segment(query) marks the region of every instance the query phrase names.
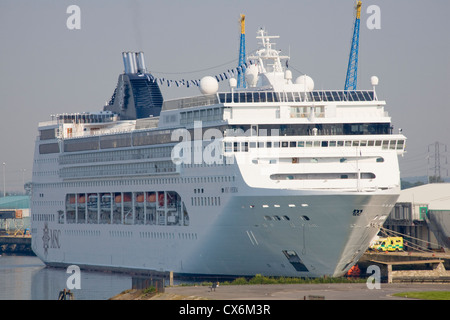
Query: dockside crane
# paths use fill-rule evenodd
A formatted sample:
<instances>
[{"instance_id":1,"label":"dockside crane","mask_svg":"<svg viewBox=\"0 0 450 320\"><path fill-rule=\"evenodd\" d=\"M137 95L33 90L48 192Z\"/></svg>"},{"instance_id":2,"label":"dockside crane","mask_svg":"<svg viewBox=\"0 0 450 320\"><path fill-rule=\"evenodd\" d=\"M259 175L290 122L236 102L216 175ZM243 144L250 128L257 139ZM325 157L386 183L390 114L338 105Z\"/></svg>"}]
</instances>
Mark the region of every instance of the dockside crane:
<instances>
[{"instance_id":1,"label":"dockside crane","mask_svg":"<svg viewBox=\"0 0 450 320\"><path fill-rule=\"evenodd\" d=\"M240 17L241 32L240 39L239 60L239 64L238 66L242 68L246 61L245 37L245 15L241 14ZM245 88L246 86L244 72L245 70L243 69L238 76L237 83L237 88Z\"/></svg>"},{"instance_id":2,"label":"dockside crane","mask_svg":"<svg viewBox=\"0 0 450 320\"><path fill-rule=\"evenodd\" d=\"M345 84L345 90L356 90L357 86L357 77L358 61L359 41L360 21L361 13L362 1L357 1L356 8L356 17L354 25L353 34L349 59Z\"/></svg>"}]
</instances>

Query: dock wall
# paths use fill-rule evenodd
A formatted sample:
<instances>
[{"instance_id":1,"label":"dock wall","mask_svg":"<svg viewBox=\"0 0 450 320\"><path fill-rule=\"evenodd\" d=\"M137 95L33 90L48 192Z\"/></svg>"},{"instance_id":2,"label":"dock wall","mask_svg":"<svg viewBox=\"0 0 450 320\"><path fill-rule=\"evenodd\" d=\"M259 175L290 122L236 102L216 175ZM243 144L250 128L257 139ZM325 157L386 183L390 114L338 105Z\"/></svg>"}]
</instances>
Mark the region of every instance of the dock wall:
<instances>
[{"instance_id":1,"label":"dock wall","mask_svg":"<svg viewBox=\"0 0 450 320\"><path fill-rule=\"evenodd\" d=\"M0 235L0 253L17 253L32 254L31 243L31 236L24 236Z\"/></svg>"},{"instance_id":2,"label":"dock wall","mask_svg":"<svg viewBox=\"0 0 450 320\"><path fill-rule=\"evenodd\" d=\"M364 270L370 265L376 265L380 267L382 282L393 283L405 282L426 283L430 282L441 283L450 283L450 273L449 269L450 263L450 256L446 254L434 253L408 253L402 252L400 253L366 253L357 264Z\"/></svg>"}]
</instances>

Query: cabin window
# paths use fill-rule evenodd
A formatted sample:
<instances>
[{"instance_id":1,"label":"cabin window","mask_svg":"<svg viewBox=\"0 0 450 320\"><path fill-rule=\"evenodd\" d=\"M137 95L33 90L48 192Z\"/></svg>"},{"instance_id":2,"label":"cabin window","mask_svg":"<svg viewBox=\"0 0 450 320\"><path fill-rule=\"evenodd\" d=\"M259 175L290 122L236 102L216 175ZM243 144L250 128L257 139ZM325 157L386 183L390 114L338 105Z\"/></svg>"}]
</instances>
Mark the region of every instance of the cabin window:
<instances>
[{"instance_id":1,"label":"cabin window","mask_svg":"<svg viewBox=\"0 0 450 320\"><path fill-rule=\"evenodd\" d=\"M391 150L395 150L396 148L396 140L391 140L390 143L390 148Z\"/></svg>"}]
</instances>

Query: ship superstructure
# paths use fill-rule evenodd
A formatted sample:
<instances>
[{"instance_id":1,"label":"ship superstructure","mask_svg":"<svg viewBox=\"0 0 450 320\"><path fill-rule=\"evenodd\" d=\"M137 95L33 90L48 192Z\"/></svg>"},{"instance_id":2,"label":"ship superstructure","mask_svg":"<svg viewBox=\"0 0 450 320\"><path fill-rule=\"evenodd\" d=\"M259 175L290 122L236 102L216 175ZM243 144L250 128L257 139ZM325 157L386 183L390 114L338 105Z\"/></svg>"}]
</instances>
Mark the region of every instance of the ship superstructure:
<instances>
[{"instance_id":1,"label":"ship superstructure","mask_svg":"<svg viewBox=\"0 0 450 320\"><path fill-rule=\"evenodd\" d=\"M46 264L83 266L117 270L172 271L177 274L218 275L323 276L341 276L358 261L394 206L400 191L398 156L404 153L406 137L392 132L391 119L385 110L386 103L378 99L375 90L351 91L314 90L314 82L305 74L294 80L282 62L286 58L273 48L272 37L261 30L257 33L262 48L248 58L251 62L245 72L247 88L236 88L236 79L230 79L230 92L218 92L218 82L210 76L200 80L201 95L162 102L157 82L145 69L141 53L123 54L125 71L120 77L114 94L103 112L59 115L39 126L33 172L32 221L33 250ZM378 80L372 77L373 86Z\"/></svg>"}]
</instances>

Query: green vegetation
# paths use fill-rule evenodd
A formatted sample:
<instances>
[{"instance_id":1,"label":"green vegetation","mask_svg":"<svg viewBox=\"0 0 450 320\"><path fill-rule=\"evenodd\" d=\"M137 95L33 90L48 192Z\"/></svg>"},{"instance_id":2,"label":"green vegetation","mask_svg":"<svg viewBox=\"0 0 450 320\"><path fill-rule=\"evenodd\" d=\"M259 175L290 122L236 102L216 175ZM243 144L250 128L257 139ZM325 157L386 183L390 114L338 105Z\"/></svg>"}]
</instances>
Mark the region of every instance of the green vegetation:
<instances>
[{"instance_id":1,"label":"green vegetation","mask_svg":"<svg viewBox=\"0 0 450 320\"><path fill-rule=\"evenodd\" d=\"M249 279L242 277L237 278L230 282L231 281L220 282L220 285L243 285L266 284L310 284L333 283L362 283L366 282L366 279L354 278L343 278L345 277L337 278L330 277L310 278L302 278L280 277L272 277L262 276L261 274L257 274L252 278ZM212 282L202 282L201 285L210 287L212 284Z\"/></svg>"},{"instance_id":2,"label":"green vegetation","mask_svg":"<svg viewBox=\"0 0 450 320\"><path fill-rule=\"evenodd\" d=\"M144 295L145 294L152 294L157 292L157 289L153 286L151 286L147 288L142 291Z\"/></svg>"},{"instance_id":3,"label":"green vegetation","mask_svg":"<svg viewBox=\"0 0 450 320\"><path fill-rule=\"evenodd\" d=\"M394 294L394 296L410 298L414 299L431 300L450 300L450 291L424 291L422 292L403 292Z\"/></svg>"}]
</instances>

